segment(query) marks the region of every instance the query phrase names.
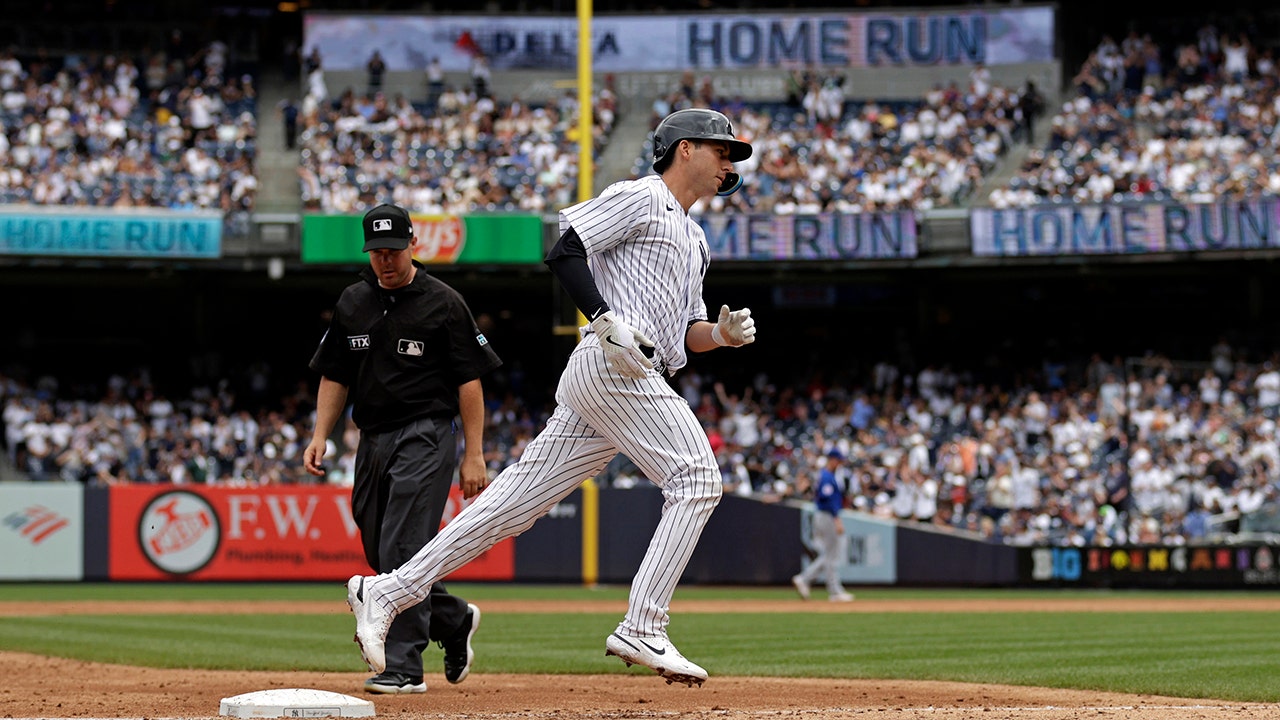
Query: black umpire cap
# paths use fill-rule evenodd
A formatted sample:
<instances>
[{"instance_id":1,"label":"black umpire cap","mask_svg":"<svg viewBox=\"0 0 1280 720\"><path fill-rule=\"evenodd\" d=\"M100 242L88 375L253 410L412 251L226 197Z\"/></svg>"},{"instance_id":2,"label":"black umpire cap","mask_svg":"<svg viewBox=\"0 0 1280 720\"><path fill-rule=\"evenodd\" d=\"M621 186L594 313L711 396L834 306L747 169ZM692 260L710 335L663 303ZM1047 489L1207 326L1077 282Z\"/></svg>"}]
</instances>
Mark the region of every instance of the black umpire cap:
<instances>
[{"instance_id":1,"label":"black umpire cap","mask_svg":"<svg viewBox=\"0 0 1280 720\"><path fill-rule=\"evenodd\" d=\"M411 220L407 211L399 206L388 204L381 204L368 211L363 218L364 252L381 249L402 250L408 247L414 234Z\"/></svg>"}]
</instances>

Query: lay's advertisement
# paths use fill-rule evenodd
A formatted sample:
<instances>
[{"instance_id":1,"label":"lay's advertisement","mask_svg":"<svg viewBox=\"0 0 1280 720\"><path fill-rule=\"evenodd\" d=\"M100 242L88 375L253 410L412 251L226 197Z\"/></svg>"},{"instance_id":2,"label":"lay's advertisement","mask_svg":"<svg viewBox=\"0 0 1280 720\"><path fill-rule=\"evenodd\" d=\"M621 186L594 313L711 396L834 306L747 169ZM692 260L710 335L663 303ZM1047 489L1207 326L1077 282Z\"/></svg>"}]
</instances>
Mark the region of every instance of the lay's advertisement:
<instances>
[{"instance_id":1,"label":"lay's advertisement","mask_svg":"<svg viewBox=\"0 0 1280 720\"><path fill-rule=\"evenodd\" d=\"M411 214L415 237L413 248L414 258L424 264L494 264L513 265L541 263L543 256L543 224L539 216L530 214L460 215ZM302 216L301 259L308 264L340 264L369 262L362 250L363 234L360 214L336 215L310 214Z\"/></svg>"}]
</instances>

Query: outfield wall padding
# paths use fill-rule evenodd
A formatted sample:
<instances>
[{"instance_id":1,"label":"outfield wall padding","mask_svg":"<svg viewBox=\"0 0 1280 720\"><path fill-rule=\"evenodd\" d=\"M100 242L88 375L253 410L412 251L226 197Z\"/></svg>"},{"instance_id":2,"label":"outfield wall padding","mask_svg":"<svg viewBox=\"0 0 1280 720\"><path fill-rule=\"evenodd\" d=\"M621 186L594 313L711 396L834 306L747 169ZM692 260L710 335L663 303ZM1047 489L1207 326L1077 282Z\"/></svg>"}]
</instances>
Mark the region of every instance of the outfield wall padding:
<instances>
[{"instance_id":1,"label":"outfield wall padding","mask_svg":"<svg viewBox=\"0 0 1280 720\"><path fill-rule=\"evenodd\" d=\"M515 539L515 577L517 581L528 582L575 583L582 579L582 554L583 542L582 521L584 492L580 489L574 491L531 527Z\"/></svg>"},{"instance_id":2,"label":"outfield wall padding","mask_svg":"<svg viewBox=\"0 0 1280 720\"><path fill-rule=\"evenodd\" d=\"M108 541L110 512L109 505L110 494L106 487L91 487L84 490L84 528L83 543L84 579L88 581L104 581L109 579L110 547Z\"/></svg>"},{"instance_id":3,"label":"outfield wall padding","mask_svg":"<svg viewBox=\"0 0 1280 720\"><path fill-rule=\"evenodd\" d=\"M88 488L62 484L9 482L0 484L0 581L343 581L352 574L369 573L351 516L349 488L321 485L299 485L247 488L144 484ZM847 535L839 573L849 586L1234 587L1280 587L1280 545L1267 540L1233 546L1011 547L960 533L845 510L842 515ZM583 507L588 493L577 489L519 536L502 541L447 578L451 581L579 583L592 576L602 584L630 584L663 512L663 494L650 484L628 489L598 487L596 516ZM812 504L791 501L772 503L729 494L711 516L681 579L685 584L786 586L812 555L805 540L811 533ZM466 505L455 487L445 514L447 521ZM597 518L595 546L584 536L584 517Z\"/></svg>"},{"instance_id":4,"label":"outfield wall padding","mask_svg":"<svg viewBox=\"0 0 1280 720\"><path fill-rule=\"evenodd\" d=\"M906 585L973 586L999 586L1016 584L1018 577L1017 548L991 543L924 527L914 527L912 523L900 523L896 531L897 583Z\"/></svg>"}]
</instances>

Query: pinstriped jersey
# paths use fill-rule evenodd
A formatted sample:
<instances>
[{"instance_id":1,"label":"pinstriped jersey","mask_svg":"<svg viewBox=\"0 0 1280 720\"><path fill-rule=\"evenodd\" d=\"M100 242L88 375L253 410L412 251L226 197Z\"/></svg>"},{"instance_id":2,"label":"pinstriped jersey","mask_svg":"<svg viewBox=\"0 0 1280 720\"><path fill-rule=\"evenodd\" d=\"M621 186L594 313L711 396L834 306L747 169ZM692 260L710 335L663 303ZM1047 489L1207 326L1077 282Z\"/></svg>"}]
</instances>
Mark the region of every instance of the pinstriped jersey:
<instances>
[{"instance_id":1,"label":"pinstriped jersey","mask_svg":"<svg viewBox=\"0 0 1280 720\"><path fill-rule=\"evenodd\" d=\"M597 197L563 209L559 214L559 231L562 236L571 226L583 242L593 277L603 299L621 320L654 341L657 355L671 372L687 365L685 335L689 322L707 319L707 309L702 297L703 279L709 264L709 252L704 232L697 222L690 218L659 175L613 183ZM579 330L585 334L590 328L585 326Z\"/></svg>"}]
</instances>

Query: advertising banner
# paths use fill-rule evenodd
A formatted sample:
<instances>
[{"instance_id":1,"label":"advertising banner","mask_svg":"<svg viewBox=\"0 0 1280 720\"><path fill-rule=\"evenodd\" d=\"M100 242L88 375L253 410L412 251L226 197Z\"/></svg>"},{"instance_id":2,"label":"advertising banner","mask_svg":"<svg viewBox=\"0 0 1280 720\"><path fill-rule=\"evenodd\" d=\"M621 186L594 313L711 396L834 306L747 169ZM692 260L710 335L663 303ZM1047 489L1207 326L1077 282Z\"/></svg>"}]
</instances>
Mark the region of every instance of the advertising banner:
<instances>
[{"instance_id":1,"label":"advertising banner","mask_svg":"<svg viewBox=\"0 0 1280 720\"><path fill-rule=\"evenodd\" d=\"M840 562L839 575L842 583L856 584L893 584L897 581L896 564L896 526L894 522L880 519L867 514L845 510L839 515L844 529L843 555ZM803 543L816 552L818 548L813 537L812 522L815 511L812 503L808 503L802 513L800 530ZM810 561L808 557L802 557L802 567L807 567ZM816 588L826 578L820 578L813 583Z\"/></svg>"},{"instance_id":2,"label":"advertising banner","mask_svg":"<svg viewBox=\"0 0 1280 720\"><path fill-rule=\"evenodd\" d=\"M0 484L0 580L46 581L82 580L84 537L83 488L78 485L12 482Z\"/></svg>"},{"instance_id":3,"label":"advertising banner","mask_svg":"<svg viewBox=\"0 0 1280 720\"><path fill-rule=\"evenodd\" d=\"M222 213L215 211L177 211L146 209L113 210L109 209L86 210L65 208L43 208L27 206L0 206L0 255L72 256L77 257L178 259L183 258L217 258L221 257Z\"/></svg>"},{"instance_id":4,"label":"advertising banner","mask_svg":"<svg viewBox=\"0 0 1280 720\"><path fill-rule=\"evenodd\" d=\"M1274 589L1280 585L1280 567L1276 564L1280 546L1263 544L1233 546L1147 546L1022 548L1019 557L1019 577L1023 582L1039 585L1097 587L1262 587Z\"/></svg>"},{"instance_id":5,"label":"advertising banner","mask_svg":"<svg viewBox=\"0 0 1280 720\"><path fill-rule=\"evenodd\" d=\"M1053 60L1054 12L1050 7L930 12L825 14L809 16L721 15L681 17L676 44L676 65L658 68L634 68L667 70L689 68L716 70L737 70L805 66L829 68L854 67L891 67L1045 62Z\"/></svg>"},{"instance_id":6,"label":"advertising banner","mask_svg":"<svg viewBox=\"0 0 1280 720\"><path fill-rule=\"evenodd\" d=\"M1142 204L1070 205L1007 209L972 209L970 216L972 252L979 256L1049 256L1099 254L1137 254L1280 248L1280 197L1252 201L1199 204L1158 203Z\"/></svg>"},{"instance_id":7,"label":"advertising banner","mask_svg":"<svg viewBox=\"0 0 1280 720\"><path fill-rule=\"evenodd\" d=\"M712 259L719 260L756 261L799 260L828 261L909 258L917 258L917 224L915 213L907 211L850 215L834 214L807 215L723 214L702 216L697 219L706 235Z\"/></svg>"},{"instance_id":8,"label":"advertising banner","mask_svg":"<svg viewBox=\"0 0 1280 720\"><path fill-rule=\"evenodd\" d=\"M688 70L746 70L776 68L890 67L1045 62L1054 60L1055 12L1050 6L924 12L799 14L694 14L674 16L616 16L592 18L591 27L592 67L597 72L667 72ZM309 14L304 17L304 52L319 49L325 70L362 71L376 48L391 71L423 71L434 57L445 71L466 72L476 56L484 56L492 69L576 70L579 27L575 17L463 15L442 16Z\"/></svg>"},{"instance_id":9,"label":"advertising banner","mask_svg":"<svg viewBox=\"0 0 1280 720\"><path fill-rule=\"evenodd\" d=\"M130 485L110 488L109 573L111 580L154 580L179 578L198 581L279 580L337 581L369 572L351 510L350 488L323 485L250 488ZM514 572L514 550L510 541L502 542L453 575L452 579L510 580ZM459 489L453 487L444 522L456 515L463 502Z\"/></svg>"},{"instance_id":10,"label":"advertising banner","mask_svg":"<svg viewBox=\"0 0 1280 720\"><path fill-rule=\"evenodd\" d=\"M870 515L845 510L840 513L845 532L845 563L841 568L841 578L843 582L854 584L893 584L897 582L897 559L896 524Z\"/></svg>"},{"instance_id":11,"label":"advertising banner","mask_svg":"<svg viewBox=\"0 0 1280 720\"><path fill-rule=\"evenodd\" d=\"M542 223L538 215L502 214L468 216L411 214L415 234L414 258L425 264L540 264L543 258ZM362 250L362 215L328 215L310 214L303 216L301 230L301 257L304 263L368 263L368 258Z\"/></svg>"}]
</instances>

